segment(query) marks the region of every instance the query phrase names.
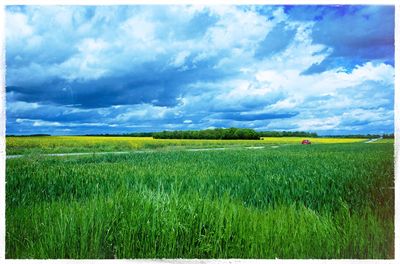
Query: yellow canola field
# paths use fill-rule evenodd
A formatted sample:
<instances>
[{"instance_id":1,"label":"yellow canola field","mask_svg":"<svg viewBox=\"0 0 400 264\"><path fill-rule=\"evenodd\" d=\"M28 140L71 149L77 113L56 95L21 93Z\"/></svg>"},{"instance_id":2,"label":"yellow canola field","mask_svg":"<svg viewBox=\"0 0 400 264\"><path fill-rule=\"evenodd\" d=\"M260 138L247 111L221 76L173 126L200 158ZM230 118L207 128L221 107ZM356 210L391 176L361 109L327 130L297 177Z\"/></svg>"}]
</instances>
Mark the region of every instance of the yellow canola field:
<instances>
[{"instance_id":1,"label":"yellow canola field","mask_svg":"<svg viewBox=\"0 0 400 264\"><path fill-rule=\"evenodd\" d=\"M303 139L308 139L313 143L322 143L326 144L333 143L353 143L366 141L366 139L352 138L313 138L291 137L266 137L261 140L220 140L190 139L154 139L151 137L112 137L90 136L48 136L46 137L7 137L7 147L58 147L60 146L77 147L99 145L128 145L132 148L137 149L145 147L170 146L189 146L198 145L202 146L209 145L239 145L244 144L248 145L261 144L300 144Z\"/></svg>"},{"instance_id":2,"label":"yellow canola field","mask_svg":"<svg viewBox=\"0 0 400 264\"><path fill-rule=\"evenodd\" d=\"M51 149L56 150L59 148L67 148L71 151L79 151L83 148L94 150L112 151L133 149L154 148L159 148L171 146L175 146L212 147L216 147L226 145L258 145L267 143L260 140L212 140L176 139L154 139L151 137L113 137L91 136L48 136L44 137L7 137L6 144L8 150L14 152L19 152L23 149L31 149L35 148L40 149Z\"/></svg>"},{"instance_id":3,"label":"yellow canola field","mask_svg":"<svg viewBox=\"0 0 400 264\"><path fill-rule=\"evenodd\" d=\"M113 137L91 136L42 136L38 137L8 137L6 140L8 146L64 146L66 145L71 146L75 145L79 146L86 145L93 145L107 143L114 144L123 143L127 142L133 144L131 145L139 144L139 142L145 142L154 139L151 137Z\"/></svg>"}]
</instances>

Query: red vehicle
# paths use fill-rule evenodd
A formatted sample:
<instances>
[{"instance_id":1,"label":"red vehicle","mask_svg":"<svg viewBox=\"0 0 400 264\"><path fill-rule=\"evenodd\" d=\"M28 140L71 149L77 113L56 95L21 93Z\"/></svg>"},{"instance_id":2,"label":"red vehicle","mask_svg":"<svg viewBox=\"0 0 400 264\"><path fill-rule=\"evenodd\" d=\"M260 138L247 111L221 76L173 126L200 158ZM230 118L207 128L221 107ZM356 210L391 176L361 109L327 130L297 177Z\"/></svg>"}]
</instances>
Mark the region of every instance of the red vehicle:
<instances>
[{"instance_id":1,"label":"red vehicle","mask_svg":"<svg viewBox=\"0 0 400 264\"><path fill-rule=\"evenodd\" d=\"M303 139L305 140L302 140L301 144L311 144L311 141L307 139Z\"/></svg>"}]
</instances>

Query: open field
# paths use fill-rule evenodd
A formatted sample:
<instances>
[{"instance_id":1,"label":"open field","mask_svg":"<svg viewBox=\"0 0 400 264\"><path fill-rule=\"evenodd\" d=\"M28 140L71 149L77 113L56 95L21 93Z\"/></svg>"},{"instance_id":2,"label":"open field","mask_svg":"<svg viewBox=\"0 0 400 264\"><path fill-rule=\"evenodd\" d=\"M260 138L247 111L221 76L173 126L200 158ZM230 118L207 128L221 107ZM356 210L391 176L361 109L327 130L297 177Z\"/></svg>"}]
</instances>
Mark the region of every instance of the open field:
<instances>
[{"instance_id":1,"label":"open field","mask_svg":"<svg viewBox=\"0 0 400 264\"><path fill-rule=\"evenodd\" d=\"M191 152L175 150L117 155L58 157L46 157L35 155L6 161L6 258L394 258L394 164L392 143L372 144L361 143L301 145L297 143L276 148ZM24 146L31 151L70 150L74 148L99 149L103 146L115 146L109 142L141 143L138 148L146 147L152 139L113 138L81 137L68 138L63 142L50 138L7 138L7 152L24 152ZM260 141L256 144L284 144L284 142ZM207 145L203 141L189 140L191 144ZM234 141L235 144L255 144L254 142ZM185 140L176 140L182 145L188 145ZM226 144L225 140L214 144ZM19 140L27 140L28 145Z\"/></svg>"},{"instance_id":2,"label":"open field","mask_svg":"<svg viewBox=\"0 0 400 264\"><path fill-rule=\"evenodd\" d=\"M263 140L208 140L200 139L196 140L192 139L154 139L150 137L118 137L72 136L48 136L43 137L6 137L6 147L7 155L24 154L49 153L65 153L88 152L101 152L126 151L144 149L176 148L183 147L192 147L196 148L232 146L263 146L267 144L300 144L303 138L299 137L279 137L263 138ZM367 141L364 139L328 138L311 138L312 144L327 143L350 143Z\"/></svg>"},{"instance_id":3,"label":"open field","mask_svg":"<svg viewBox=\"0 0 400 264\"><path fill-rule=\"evenodd\" d=\"M303 139L310 139L313 144L325 144L350 143L363 142L368 140L364 138L321 138L323 137L315 138L314 138L292 137L270 137L266 138L262 138L265 143L282 144L296 144L300 143Z\"/></svg>"},{"instance_id":4,"label":"open field","mask_svg":"<svg viewBox=\"0 0 400 264\"><path fill-rule=\"evenodd\" d=\"M383 138L385 139L380 139L376 141L370 143L378 144L377 143L387 144L385 143L394 144L394 139L392 138Z\"/></svg>"}]
</instances>

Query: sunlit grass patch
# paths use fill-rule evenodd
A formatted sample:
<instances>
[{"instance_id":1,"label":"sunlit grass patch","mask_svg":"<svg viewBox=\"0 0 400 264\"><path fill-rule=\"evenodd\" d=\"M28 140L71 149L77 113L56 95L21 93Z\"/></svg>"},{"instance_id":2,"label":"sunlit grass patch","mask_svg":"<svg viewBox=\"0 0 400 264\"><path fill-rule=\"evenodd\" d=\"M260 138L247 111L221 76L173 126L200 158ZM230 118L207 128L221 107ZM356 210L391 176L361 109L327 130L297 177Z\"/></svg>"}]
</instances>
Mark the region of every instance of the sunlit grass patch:
<instances>
[{"instance_id":1,"label":"sunlit grass patch","mask_svg":"<svg viewBox=\"0 0 400 264\"><path fill-rule=\"evenodd\" d=\"M269 143L285 144L299 144L303 141L301 140L307 139L311 141L311 143L326 144L347 143L354 143L367 141L369 139L355 138L324 138L320 137L316 138L296 137L263 137L262 140Z\"/></svg>"},{"instance_id":2,"label":"sunlit grass patch","mask_svg":"<svg viewBox=\"0 0 400 264\"><path fill-rule=\"evenodd\" d=\"M370 143L376 144L380 143L381 144L394 144L395 141L394 138L385 138L383 139L379 139L375 141L374 141Z\"/></svg>"}]
</instances>

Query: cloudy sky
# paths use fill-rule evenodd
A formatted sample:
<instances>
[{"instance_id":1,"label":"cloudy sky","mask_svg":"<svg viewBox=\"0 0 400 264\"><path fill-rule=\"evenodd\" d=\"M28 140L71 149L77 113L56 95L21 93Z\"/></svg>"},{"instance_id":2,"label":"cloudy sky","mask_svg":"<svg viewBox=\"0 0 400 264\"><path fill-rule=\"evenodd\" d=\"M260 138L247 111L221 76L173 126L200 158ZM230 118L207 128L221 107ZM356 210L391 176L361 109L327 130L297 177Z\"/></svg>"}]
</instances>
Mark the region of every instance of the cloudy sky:
<instances>
[{"instance_id":1,"label":"cloudy sky","mask_svg":"<svg viewBox=\"0 0 400 264\"><path fill-rule=\"evenodd\" d=\"M198 129L217 127L244 127L262 130L312 131L321 134L391 133L394 129L394 8L390 6L169 6L7 6L6 12L6 134L48 133L53 134L119 133L147 131Z\"/></svg>"}]
</instances>

